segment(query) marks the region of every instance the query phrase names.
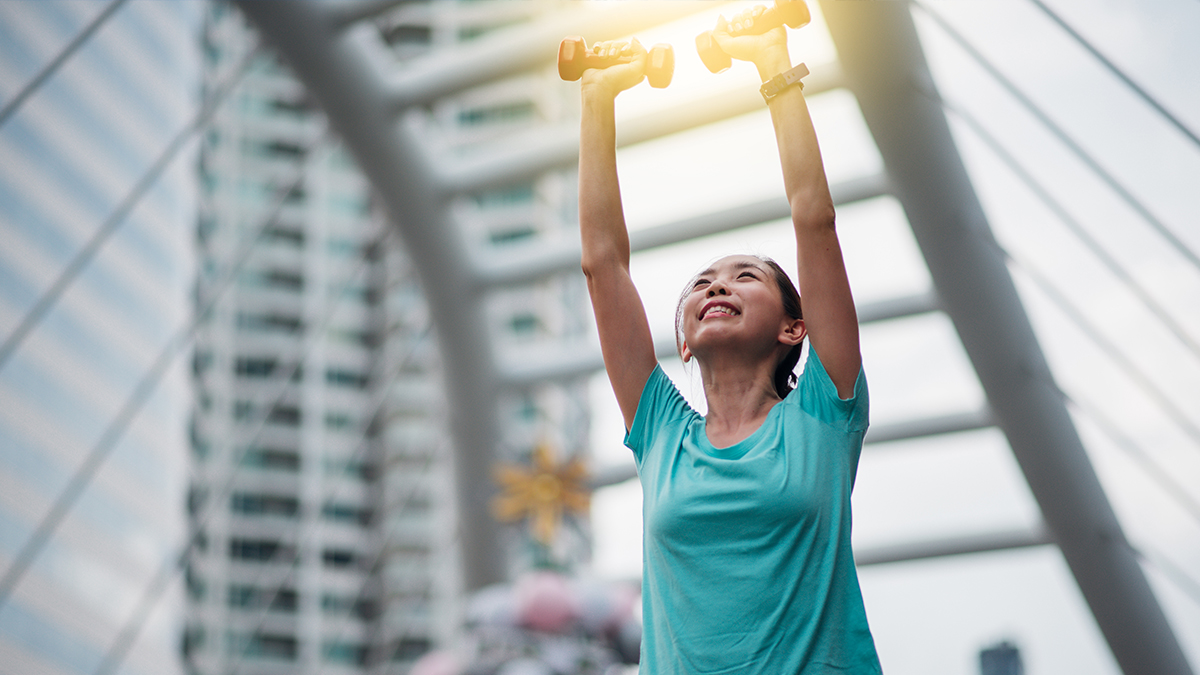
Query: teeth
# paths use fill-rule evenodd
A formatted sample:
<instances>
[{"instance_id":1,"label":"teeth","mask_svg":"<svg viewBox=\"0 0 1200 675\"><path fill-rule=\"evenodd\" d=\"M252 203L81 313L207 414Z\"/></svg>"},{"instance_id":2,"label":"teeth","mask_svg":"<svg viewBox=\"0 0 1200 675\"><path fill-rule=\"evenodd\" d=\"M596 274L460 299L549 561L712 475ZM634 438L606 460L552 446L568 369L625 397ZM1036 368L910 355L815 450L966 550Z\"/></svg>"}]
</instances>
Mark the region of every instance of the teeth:
<instances>
[{"instance_id":1,"label":"teeth","mask_svg":"<svg viewBox=\"0 0 1200 675\"><path fill-rule=\"evenodd\" d=\"M736 313L733 309L723 306L715 306L706 311L705 314L706 317L717 313L723 314L731 316L735 315Z\"/></svg>"}]
</instances>

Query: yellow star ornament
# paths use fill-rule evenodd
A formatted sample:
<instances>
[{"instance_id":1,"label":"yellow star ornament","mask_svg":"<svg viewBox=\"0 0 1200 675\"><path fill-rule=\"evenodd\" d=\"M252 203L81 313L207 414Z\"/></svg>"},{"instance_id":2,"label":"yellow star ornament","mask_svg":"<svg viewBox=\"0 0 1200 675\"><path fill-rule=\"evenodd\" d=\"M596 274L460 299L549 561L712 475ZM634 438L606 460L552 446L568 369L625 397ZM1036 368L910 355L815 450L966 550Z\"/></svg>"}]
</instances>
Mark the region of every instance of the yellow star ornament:
<instances>
[{"instance_id":1,"label":"yellow star ornament","mask_svg":"<svg viewBox=\"0 0 1200 675\"><path fill-rule=\"evenodd\" d=\"M560 465L555 460L553 451L544 443L534 449L532 466L500 465L495 469L495 479L503 490L492 503L493 514L500 521L511 522L526 518L530 519L532 535L544 545L550 545L560 526L565 510L585 514L590 508L590 493L584 481L587 471L578 458Z\"/></svg>"}]
</instances>

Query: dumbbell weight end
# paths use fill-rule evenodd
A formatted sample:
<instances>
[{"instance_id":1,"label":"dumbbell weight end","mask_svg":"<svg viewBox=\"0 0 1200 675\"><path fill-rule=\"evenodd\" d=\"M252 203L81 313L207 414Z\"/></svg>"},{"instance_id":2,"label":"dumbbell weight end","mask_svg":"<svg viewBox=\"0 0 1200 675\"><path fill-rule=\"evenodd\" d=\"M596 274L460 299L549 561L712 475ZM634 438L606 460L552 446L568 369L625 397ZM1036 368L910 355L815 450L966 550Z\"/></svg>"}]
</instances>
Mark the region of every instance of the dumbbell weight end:
<instances>
[{"instance_id":1,"label":"dumbbell weight end","mask_svg":"<svg viewBox=\"0 0 1200 675\"><path fill-rule=\"evenodd\" d=\"M714 39L711 31L706 31L698 34L695 41L697 51L704 65L713 73L720 73L731 67L732 61L731 57L723 51Z\"/></svg>"},{"instance_id":2,"label":"dumbbell weight end","mask_svg":"<svg viewBox=\"0 0 1200 675\"><path fill-rule=\"evenodd\" d=\"M648 53L646 68L646 75L651 88L666 88L672 80L675 63L674 48L668 44L657 44L652 47Z\"/></svg>"}]
</instances>

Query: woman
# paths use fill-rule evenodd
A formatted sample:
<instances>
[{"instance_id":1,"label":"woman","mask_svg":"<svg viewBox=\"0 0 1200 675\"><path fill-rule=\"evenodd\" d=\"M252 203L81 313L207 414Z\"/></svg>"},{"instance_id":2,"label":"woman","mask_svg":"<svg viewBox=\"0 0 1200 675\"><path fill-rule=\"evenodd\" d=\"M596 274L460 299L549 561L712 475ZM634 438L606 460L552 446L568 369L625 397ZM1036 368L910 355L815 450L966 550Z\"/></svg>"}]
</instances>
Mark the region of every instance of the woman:
<instances>
[{"instance_id":1,"label":"woman","mask_svg":"<svg viewBox=\"0 0 1200 675\"><path fill-rule=\"evenodd\" d=\"M834 211L813 127L799 86L788 86L769 100L797 242L799 286L804 290L803 318L794 288L775 263L750 256L727 256L699 274L684 292L677 316L680 354L685 362L697 360L708 408L704 418L690 408L658 366L644 309L629 273L629 248L616 171L614 106L616 94L642 81L646 51L635 41L629 44L599 43L593 48L602 55L630 55L631 63L585 71L581 85L580 216L584 269L598 326L604 362L628 431L626 443L635 454L644 496L644 547L642 672L655 675L674 673L872 673L881 672L866 619L850 546L850 493L867 421L867 392L861 365L856 314L834 226ZM729 37L763 11L756 7L713 34L719 46L733 58L754 62L764 82L791 69L783 27L758 36ZM792 370L806 334L810 341L809 357L794 391Z\"/></svg>"}]
</instances>

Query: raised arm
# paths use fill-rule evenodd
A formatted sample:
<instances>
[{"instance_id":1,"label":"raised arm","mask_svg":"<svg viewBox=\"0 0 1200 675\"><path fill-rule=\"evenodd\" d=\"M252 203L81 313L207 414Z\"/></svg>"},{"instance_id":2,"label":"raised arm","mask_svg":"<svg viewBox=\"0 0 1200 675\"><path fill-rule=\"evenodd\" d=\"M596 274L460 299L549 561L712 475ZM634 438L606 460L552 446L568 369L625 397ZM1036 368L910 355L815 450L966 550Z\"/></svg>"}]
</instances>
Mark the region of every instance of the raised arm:
<instances>
[{"instance_id":1,"label":"raised arm","mask_svg":"<svg viewBox=\"0 0 1200 675\"><path fill-rule=\"evenodd\" d=\"M631 427L645 383L657 363L651 335L643 305L630 276L630 247L622 207L616 166L615 97L621 91L635 85L643 79L645 51L636 41L631 44L602 42L592 48L602 53L625 49L636 57L631 63L584 71L580 92L582 97L579 178L579 212L582 247L582 263L597 324L605 366L627 428Z\"/></svg>"},{"instance_id":2,"label":"raised arm","mask_svg":"<svg viewBox=\"0 0 1200 675\"><path fill-rule=\"evenodd\" d=\"M809 338L842 398L850 397L861 366L858 324L855 308L835 227L835 214L816 136L804 97L799 86L790 86L768 103L776 134L786 192L790 205L797 244L798 266L798 286L802 296L802 310ZM784 27L777 28L761 35L728 36L763 11L759 7L734 17L727 29L720 27L712 35L721 48L733 58L754 62L763 82L791 68Z\"/></svg>"}]
</instances>

